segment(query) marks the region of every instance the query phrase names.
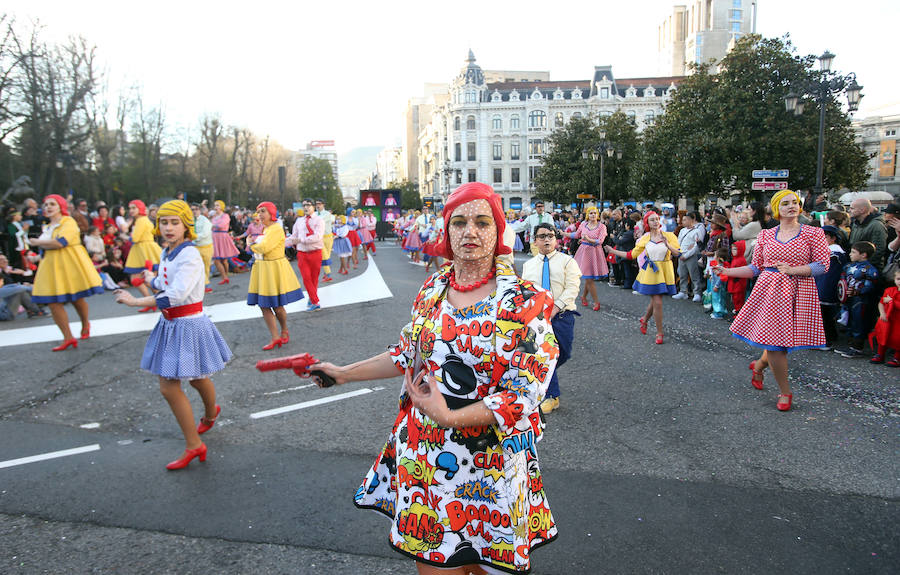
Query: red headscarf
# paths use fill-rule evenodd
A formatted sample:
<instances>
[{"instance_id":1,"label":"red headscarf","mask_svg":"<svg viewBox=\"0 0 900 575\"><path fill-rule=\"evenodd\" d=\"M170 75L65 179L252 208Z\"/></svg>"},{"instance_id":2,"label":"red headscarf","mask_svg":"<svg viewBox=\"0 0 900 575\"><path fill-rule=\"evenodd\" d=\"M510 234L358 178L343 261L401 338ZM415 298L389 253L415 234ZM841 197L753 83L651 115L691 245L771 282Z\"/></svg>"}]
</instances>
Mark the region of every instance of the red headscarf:
<instances>
[{"instance_id":1,"label":"red headscarf","mask_svg":"<svg viewBox=\"0 0 900 575\"><path fill-rule=\"evenodd\" d=\"M138 209L139 215L146 216L147 214L147 209L145 204L139 199L136 199L129 202L129 206L132 205L136 206Z\"/></svg>"},{"instance_id":2,"label":"red headscarf","mask_svg":"<svg viewBox=\"0 0 900 575\"><path fill-rule=\"evenodd\" d=\"M44 197L44 203L49 199L55 200L60 209L61 214L64 216L68 216L69 214L68 203L64 198L59 195L55 194L50 194Z\"/></svg>"},{"instance_id":3,"label":"red headscarf","mask_svg":"<svg viewBox=\"0 0 900 575\"><path fill-rule=\"evenodd\" d=\"M270 215L273 222L277 220L277 209L273 202L265 201L258 204L256 211L258 211L262 208L269 212Z\"/></svg>"},{"instance_id":4,"label":"red headscarf","mask_svg":"<svg viewBox=\"0 0 900 575\"><path fill-rule=\"evenodd\" d=\"M496 194L491 186L478 182L471 182L461 186L452 193L444 206L443 213L445 217L444 226L444 239L434 247L435 252L448 259L453 259L453 254L450 242L449 226L453 213L457 207L468 202L481 199L486 200L490 206L497 230L497 240L495 246L495 255L508 254L512 252L511 248L504 245L502 239L506 224L500 197Z\"/></svg>"}]
</instances>

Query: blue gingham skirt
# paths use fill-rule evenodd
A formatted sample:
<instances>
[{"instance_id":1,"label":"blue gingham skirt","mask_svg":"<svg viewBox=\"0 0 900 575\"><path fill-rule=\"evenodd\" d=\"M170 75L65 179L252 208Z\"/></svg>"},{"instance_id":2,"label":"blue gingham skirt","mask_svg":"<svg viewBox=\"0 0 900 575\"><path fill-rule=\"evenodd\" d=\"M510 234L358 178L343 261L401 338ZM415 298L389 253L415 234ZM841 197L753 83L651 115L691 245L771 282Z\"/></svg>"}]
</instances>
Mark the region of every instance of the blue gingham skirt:
<instances>
[{"instance_id":1,"label":"blue gingham skirt","mask_svg":"<svg viewBox=\"0 0 900 575\"><path fill-rule=\"evenodd\" d=\"M224 369L225 365L233 356L226 342L207 315L202 314L197 316L170 320L161 317L149 336L141 361L141 368L168 379L199 379Z\"/></svg>"}]
</instances>

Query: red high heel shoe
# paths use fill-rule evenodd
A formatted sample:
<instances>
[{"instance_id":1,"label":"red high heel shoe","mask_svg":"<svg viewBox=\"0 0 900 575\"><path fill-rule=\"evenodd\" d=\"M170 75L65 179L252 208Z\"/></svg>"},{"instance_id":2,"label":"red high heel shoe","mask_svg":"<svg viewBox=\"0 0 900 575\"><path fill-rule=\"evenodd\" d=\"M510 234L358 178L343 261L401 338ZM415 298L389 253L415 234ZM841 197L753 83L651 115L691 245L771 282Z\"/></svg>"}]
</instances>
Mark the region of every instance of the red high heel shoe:
<instances>
[{"instance_id":1,"label":"red high heel shoe","mask_svg":"<svg viewBox=\"0 0 900 575\"><path fill-rule=\"evenodd\" d=\"M778 403L776 404L778 411L789 411L792 406L792 394L779 394L778 399ZM782 402L781 399L783 398L787 398L787 402Z\"/></svg>"},{"instance_id":2,"label":"red high heel shoe","mask_svg":"<svg viewBox=\"0 0 900 575\"><path fill-rule=\"evenodd\" d=\"M645 335L647 334L647 319L643 317L641 317L639 321L640 321L640 332Z\"/></svg>"},{"instance_id":3,"label":"red high heel shoe","mask_svg":"<svg viewBox=\"0 0 900 575\"><path fill-rule=\"evenodd\" d=\"M662 334L657 334L655 341L656 344L662 344L664 343Z\"/></svg>"},{"instance_id":4,"label":"red high heel shoe","mask_svg":"<svg viewBox=\"0 0 900 575\"><path fill-rule=\"evenodd\" d=\"M282 345L282 340L279 338L275 338L268 344L262 347L262 350L266 351L271 350L276 346L280 348Z\"/></svg>"},{"instance_id":5,"label":"red high heel shoe","mask_svg":"<svg viewBox=\"0 0 900 575\"><path fill-rule=\"evenodd\" d=\"M204 443L199 448L193 449L186 449L182 457L166 465L167 470L175 470L185 468L197 456L202 463L206 460L207 452L207 447Z\"/></svg>"},{"instance_id":6,"label":"red high heel shoe","mask_svg":"<svg viewBox=\"0 0 900 575\"><path fill-rule=\"evenodd\" d=\"M52 348L52 351L56 352L65 350L69 347L73 347L77 349L78 345L78 340L74 339L66 340L56 347Z\"/></svg>"},{"instance_id":7,"label":"red high heel shoe","mask_svg":"<svg viewBox=\"0 0 900 575\"><path fill-rule=\"evenodd\" d=\"M600 309L600 303L596 301L592 307L593 311L599 311Z\"/></svg>"},{"instance_id":8,"label":"red high heel shoe","mask_svg":"<svg viewBox=\"0 0 900 575\"><path fill-rule=\"evenodd\" d=\"M213 289L209 287L206 287L205 289L205 293L209 293L213 292Z\"/></svg>"},{"instance_id":9,"label":"red high heel shoe","mask_svg":"<svg viewBox=\"0 0 900 575\"><path fill-rule=\"evenodd\" d=\"M586 297L582 297L581 300L582 305L587 307L589 305L588 301Z\"/></svg>"},{"instance_id":10,"label":"red high heel shoe","mask_svg":"<svg viewBox=\"0 0 900 575\"><path fill-rule=\"evenodd\" d=\"M220 405L216 405L216 416L210 419L205 417L201 417L200 422L197 429L198 434L202 434L204 433L213 427L221 411Z\"/></svg>"},{"instance_id":11,"label":"red high heel shoe","mask_svg":"<svg viewBox=\"0 0 900 575\"><path fill-rule=\"evenodd\" d=\"M282 344L286 344L289 343L290 339L290 335L288 330L285 330L281 332L281 340Z\"/></svg>"},{"instance_id":12,"label":"red high heel shoe","mask_svg":"<svg viewBox=\"0 0 900 575\"><path fill-rule=\"evenodd\" d=\"M81 335L80 339L85 340L89 338L90 336L90 324L88 323L86 327L83 326L81 331Z\"/></svg>"},{"instance_id":13,"label":"red high heel shoe","mask_svg":"<svg viewBox=\"0 0 900 575\"><path fill-rule=\"evenodd\" d=\"M762 371L755 370L755 365L756 361L752 361L749 365L749 368L752 372L751 384L755 388L759 390L763 390L764 388L763 381L764 383L764 375Z\"/></svg>"},{"instance_id":14,"label":"red high heel shoe","mask_svg":"<svg viewBox=\"0 0 900 575\"><path fill-rule=\"evenodd\" d=\"M230 278L225 278L218 282L218 285L230 284Z\"/></svg>"},{"instance_id":15,"label":"red high heel shoe","mask_svg":"<svg viewBox=\"0 0 900 575\"><path fill-rule=\"evenodd\" d=\"M138 313L144 313L153 312L157 310L156 306L148 306L138 310Z\"/></svg>"}]
</instances>

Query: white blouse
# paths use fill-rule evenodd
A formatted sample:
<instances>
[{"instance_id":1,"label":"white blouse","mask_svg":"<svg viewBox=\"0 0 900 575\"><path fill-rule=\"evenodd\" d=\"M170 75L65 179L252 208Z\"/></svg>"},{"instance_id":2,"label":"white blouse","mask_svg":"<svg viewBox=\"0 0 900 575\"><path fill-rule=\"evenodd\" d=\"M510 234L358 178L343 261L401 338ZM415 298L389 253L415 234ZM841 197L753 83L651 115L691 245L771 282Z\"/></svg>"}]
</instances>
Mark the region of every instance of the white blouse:
<instances>
[{"instance_id":1,"label":"white blouse","mask_svg":"<svg viewBox=\"0 0 900 575\"><path fill-rule=\"evenodd\" d=\"M205 278L203 261L199 252L192 242L183 242L172 252L168 248L162 252L157 275L150 284L153 289L159 291L156 295L157 306L161 309L195 303L203 301L205 290ZM192 317L203 313L199 312L186 317Z\"/></svg>"}]
</instances>

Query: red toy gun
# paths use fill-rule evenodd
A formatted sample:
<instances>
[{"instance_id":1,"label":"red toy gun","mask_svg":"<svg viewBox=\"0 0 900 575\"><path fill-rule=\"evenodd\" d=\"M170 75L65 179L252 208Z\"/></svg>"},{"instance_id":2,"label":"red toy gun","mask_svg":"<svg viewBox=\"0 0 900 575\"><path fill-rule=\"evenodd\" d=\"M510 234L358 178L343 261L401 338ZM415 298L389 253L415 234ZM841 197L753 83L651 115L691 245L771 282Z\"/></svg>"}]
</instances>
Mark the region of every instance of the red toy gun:
<instances>
[{"instance_id":1,"label":"red toy gun","mask_svg":"<svg viewBox=\"0 0 900 575\"><path fill-rule=\"evenodd\" d=\"M131 279L131 285L136 288L144 283L143 277L136 277ZM153 265L152 261L148 259L149 260L145 260L145 269L149 271L153 271Z\"/></svg>"},{"instance_id":2,"label":"red toy gun","mask_svg":"<svg viewBox=\"0 0 900 575\"><path fill-rule=\"evenodd\" d=\"M256 367L259 371L264 372L283 369L291 369L297 376L312 379L320 387L332 387L336 382L332 377L320 370L309 371L309 366L319 362L310 353L301 354L267 360L261 360L256 363Z\"/></svg>"}]
</instances>

